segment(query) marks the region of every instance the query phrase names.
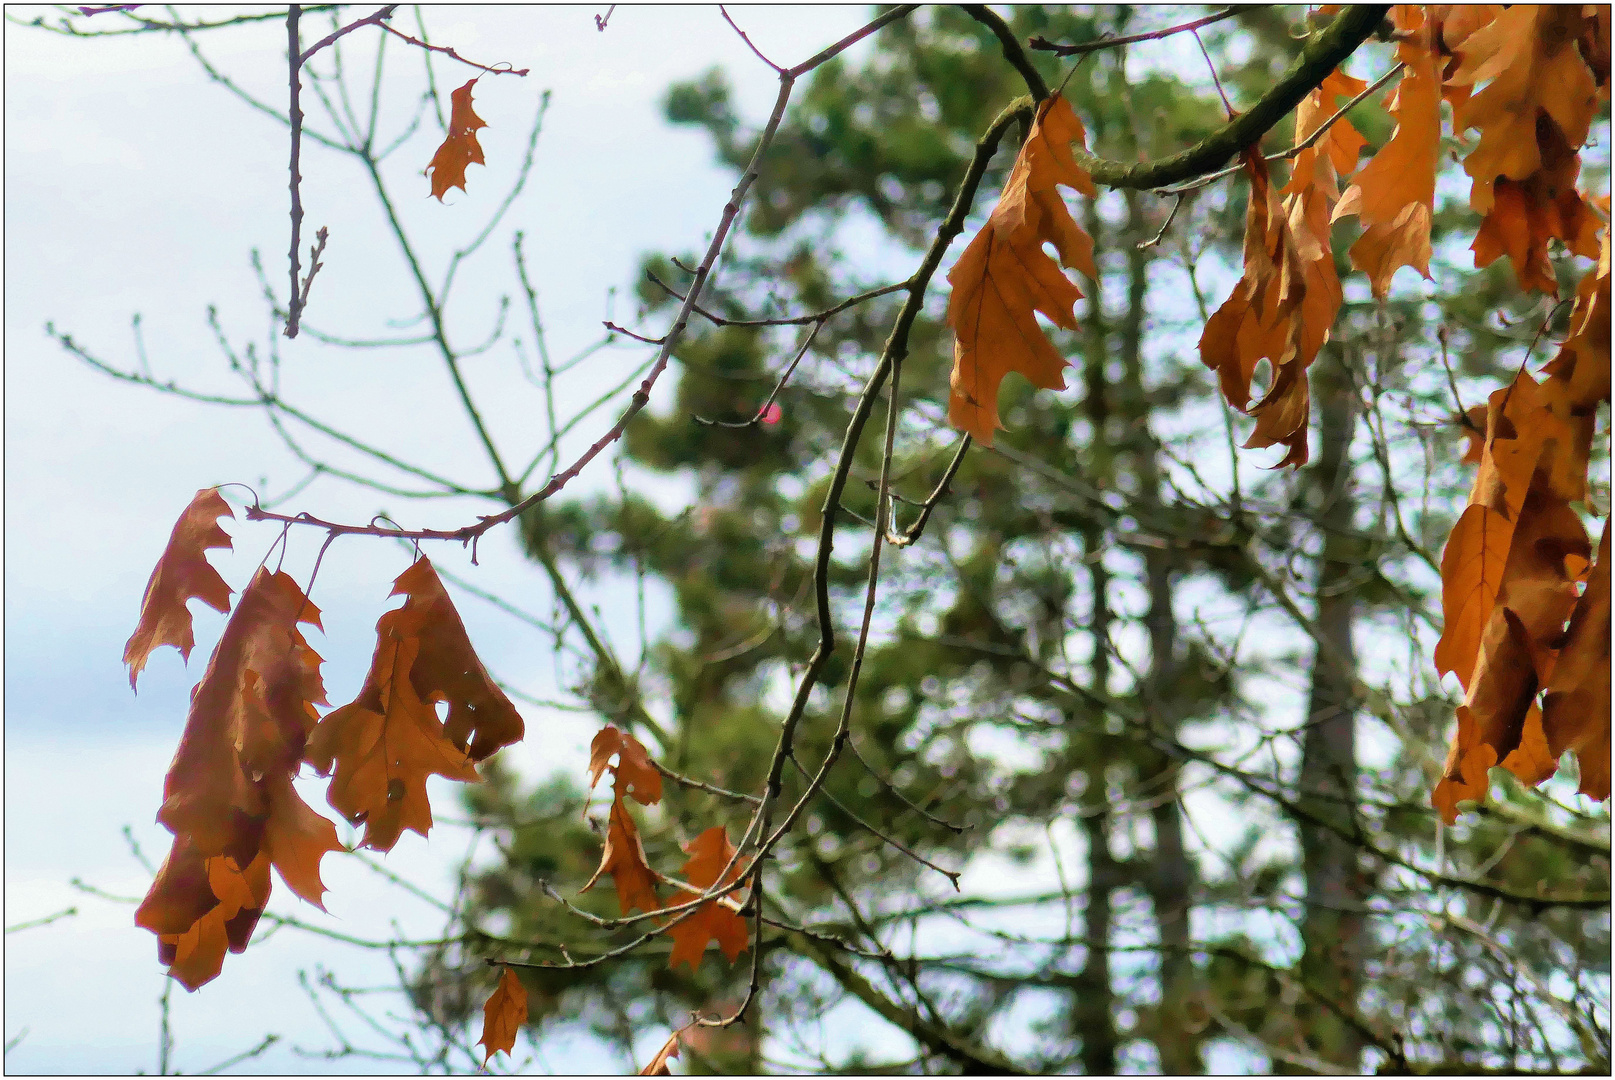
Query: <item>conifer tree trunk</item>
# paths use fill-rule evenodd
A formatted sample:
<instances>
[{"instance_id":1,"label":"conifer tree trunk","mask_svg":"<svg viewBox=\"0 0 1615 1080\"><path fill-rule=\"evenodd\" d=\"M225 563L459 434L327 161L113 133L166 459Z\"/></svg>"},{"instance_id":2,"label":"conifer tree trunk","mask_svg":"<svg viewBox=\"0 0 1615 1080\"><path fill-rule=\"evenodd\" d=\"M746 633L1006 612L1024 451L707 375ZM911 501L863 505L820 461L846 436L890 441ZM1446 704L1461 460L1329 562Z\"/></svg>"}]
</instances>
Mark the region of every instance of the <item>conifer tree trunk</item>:
<instances>
[{"instance_id":1,"label":"conifer tree trunk","mask_svg":"<svg viewBox=\"0 0 1615 1080\"><path fill-rule=\"evenodd\" d=\"M1086 812L1082 820L1088 848L1088 892L1085 919L1085 937L1088 947L1072 1024L1082 1041L1081 1062L1086 1075L1114 1074L1118 1039L1115 1032L1109 944L1111 917L1111 891L1118 883L1118 867L1109 849L1110 818L1105 768L1102 762L1087 767ZM1084 553L1090 573L1092 600L1089 627L1093 650L1090 668L1092 686L1102 694L1107 692L1110 672L1109 636L1111 613L1108 604L1109 574L1103 562L1105 543L1104 529L1094 522L1083 529ZM1089 279L1090 296L1084 371L1086 416L1093 445L1100 445L1105 437L1108 409L1103 376L1107 355L1100 280ZM1100 224L1092 201L1087 208L1089 234L1094 235Z\"/></svg>"},{"instance_id":2,"label":"conifer tree trunk","mask_svg":"<svg viewBox=\"0 0 1615 1080\"><path fill-rule=\"evenodd\" d=\"M1178 764L1166 755L1147 751L1141 755L1148 768L1141 787L1156 802L1151 812L1156 840L1152 869L1145 882L1155 912L1162 950L1160 960L1161 997L1156 1040L1163 1074L1180 1074L1202 1072L1198 1039L1192 1036L1186 1006L1193 993L1195 971L1190 950L1189 914L1194 871L1185 848L1178 788ZM1160 507L1159 449L1149 429L1142 368L1142 347L1147 298L1149 253L1137 246L1150 236L1139 193L1127 190L1128 306L1119 332L1123 375L1123 403L1129 429L1124 445L1131 451L1140 500L1151 509ZM1151 547L1143 553L1149 606L1145 619L1151 650L1150 669L1141 690L1149 711L1158 724L1175 737L1183 711L1172 690L1177 684L1177 625L1172 603L1172 552Z\"/></svg>"},{"instance_id":3,"label":"conifer tree trunk","mask_svg":"<svg viewBox=\"0 0 1615 1080\"><path fill-rule=\"evenodd\" d=\"M1349 482L1349 446L1354 425L1354 396L1339 348L1326 348L1320 355L1313 384L1321 428L1313 479L1318 505L1316 523L1324 538L1315 581L1315 621L1322 640L1315 646L1300 778L1300 806L1336 828L1299 821L1306 891L1301 972L1306 982L1350 1008L1361 990L1365 935L1363 912L1366 885L1357 868L1357 847L1335 829L1354 832L1357 826L1356 761L1353 686L1356 662L1352 632L1354 601L1349 575L1356 546L1349 533L1355 508ZM1301 1002L1297 1011L1305 1026L1302 1033L1318 1057L1356 1072L1364 1044L1357 1032L1325 1006L1313 1000Z\"/></svg>"}]
</instances>

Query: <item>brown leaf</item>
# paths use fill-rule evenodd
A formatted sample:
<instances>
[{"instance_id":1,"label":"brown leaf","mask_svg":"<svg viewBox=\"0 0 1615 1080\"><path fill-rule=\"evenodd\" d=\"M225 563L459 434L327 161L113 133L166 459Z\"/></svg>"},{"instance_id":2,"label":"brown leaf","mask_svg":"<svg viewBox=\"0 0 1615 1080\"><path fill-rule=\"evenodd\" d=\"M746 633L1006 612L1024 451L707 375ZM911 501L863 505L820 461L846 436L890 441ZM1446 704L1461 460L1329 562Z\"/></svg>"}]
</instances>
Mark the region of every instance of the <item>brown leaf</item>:
<instances>
[{"instance_id":1,"label":"brown leaf","mask_svg":"<svg viewBox=\"0 0 1615 1080\"><path fill-rule=\"evenodd\" d=\"M446 137L425 170L431 180L431 195L438 198L440 203L449 189L455 187L466 190L466 169L470 163L484 163L484 156L476 135L477 130L488 125L474 113L472 106L472 91L478 79L473 79L451 93L451 116Z\"/></svg>"},{"instance_id":2,"label":"brown leaf","mask_svg":"<svg viewBox=\"0 0 1615 1080\"><path fill-rule=\"evenodd\" d=\"M178 933L158 932L159 961L169 966L169 974L193 992L220 974L226 951L239 953L245 950L270 894L269 857L262 852L242 872L228 855L205 859L205 875L208 887L218 902L185 930ZM184 838L176 838L176 854ZM152 928L149 922L140 922L137 914L137 924Z\"/></svg>"},{"instance_id":3,"label":"brown leaf","mask_svg":"<svg viewBox=\"0 0 1615 1080\"><path fill-rule=\"evenodd\" d=\"M668 965L675 968L681 960L696 970L709 942L715 940L731 963L748 948L749 940L745 923L734 911L713 899L702 904L690 915L669 928L668 933L674 941ZM736 853L722 826L713 826L683 847L691 857L683 867L683 877L692 885L704 891L714 887L723 871ZM737 860L736 866L723 878L722 885L737 881L745 866ZM680 890L668 906L675 906L695 900L697 895Z\"/></svg>"},{"instance_id":4,"label":"brown leaf","mask_svg":"<svg viewBox=\"0 0 1615 1080\"><path fill-rule=\"evenodd\" d=\"M1610 522L1606 519L1595 561L1584 592L1572 612L1565 641L1556 662L1543 699L1543 726L1549 753L1556 757L1567 749L1576 751L1581 773L1580 792L1598 801L1610 796L1611 699L1610 694L1611 649Z\"/></svg>"},{"instance_id":5,"label":"brown leaf","mask_svg":"<svg viewBox=\"0 0 1615 1080\"><path fill-rule=\"evenodd\" d=\"M326 852L346 850L338 839L334 824L308 806L296 792L290 773L280 773L268 780L268 815L264 832L264 848L282 879L298 896L324 910L323 895L327 890L321 878L320 862Z\"/></svg>"},{"instance_id":6,"label":"brown leaf","mask_svg":"<svg viewBox=\"0 0 1615 1080\"><path fill-rule=\"evenodd\" d=\"M197 850L189 836L183 835L174 839L169 853L135 914L135 924L158 934L183 934L219 903L208 881L207 860Z\"/></svg>"},{"instance_id":7,"label":"brown leaf","mask_svg":"<svg viewBox=\"0 0 1615 1080\"><path fill-rule=\"evenodd\" d=\"M595 873L579 892L588 892L603 874L611 873L617 892L621 913L625 917L635 908L650 913L661 907L656 888L658 877L649 866L637 830L620 794L613 800L601 862Z\"/></svg>"},{"instance_id":8,"label":"brown leaf","mask_svg":"<svg viewBox=\"0 0 1615 1080\"><path fill-rule=\"evenodd\" d=\"M1443 553L1441 566L1444 630L1433 654L1438 673L1455 672L1466 690L1470 685L1482 638L1500 588L1513 534L1545 445L1553 438L1567 438L1564 427L1542 402L1538 386L1528 373L1522 371L1511 386L1492 393L1487 408L1487 436L1469 505L1456 523Z\"/></svg>"},{"instance_id":9,"label":"brown leaf","mask_svg":"<svg viewBox=\"0 0 1615 1080\"><path fill-rule=\"evenodd\" d=\"M1465 800L1483 801L1487 794L1489 769L1518 746L1525 721L1538 687L1524 628L1514 611L1498 606L1491 615L1481 647L1481 660L1471 692L1458 710L1459 724L1444 773L1431 797L1449 825L1455 821L1457 802Z\"/></svg>"},{"instance_id":10,"label":"brown leaf","mask_svg":"<svg viewBox=\"0 0 1615 1080\"><path fill-rule=\"evenodd\" d=\"M679 1054L681 1039L687 1028L680 1028L675 1030L653 1058L638 1074L644 1076L672 1076L669 1061Z\"/></svg>"},{"instance_id":11,"label":"brown leaf","mask_svg":"<svg viewBox=\"0 0 1615 1080\"><path fill-rule=\"evenodd\" d=\"M1478 464L1482 461L1485 443L1487 412L1487 405L1477 405L1469 408L1457 422L1466 441L1465 450L1460 460L1462 464Z\"/></svg>"},{"instance_id":12,"label":"brown leaf","mask_svg":"<svg viewBox=\"0 0 1615 1080\"><path fill-rule=\"evenodd\" d=\"M269 894L269 869L272 863L295 893L318 905L323 892L318 867L325 851L340 849L333 825L306 807L291 785L316 714L313 704L325 701L318 656L307 646L297 623L319 624L319 614L289 575L259 570L245 589L193 695L184 733L165 781L164 801L157 818L176 835L168 857L137 912L136 923L159 934L159 959L191 990L217 976L226 950L243 951Z\"/></svg>"},{"instance_id":13,"label":"brown leaf","mask_svg":"<svg viewBox=\"0 0 1615 1080\"><path fill-rule=\"evenodd\" d=\"M1599 402L1611 400L1611 287L1610 283L1611 249L1610 231L1607 226L1601 230L1597 265L1586 273L1579 285L1570 320L1570 334L1557 355L1543 370L1550 377L1547 383L1564 382L1563 396L1569 410L1579 414L1592 414Z\"/></svg>"},{"instance_id":14,"label":"brown leaf","mask_svg":"<svg viewBox=\"0 0 1615 1080\"><path fill-rule=\"evenodd\" d=\"M410 681L422 702L446 701L450 708L444 723L444 736L477 763L506 746L523 739L524 724L513 704L492 680L473 649L459 615L429 560L420 557L396 579L392 595L407 595L406 605L393 614L396 626L419 637L421 645L410 670Z\"/></svg>"},{"instance_id":15,"label":"brown leaf","mask_svg":"<svg viewBox=\"0 0 1615 1080\"><path fill-rule=\"evenodd\" d=\"M1508 255L1522 291L1535 289L1556 297L1559 286L1549 257L1548 240L1558 239L1574 254L1597 258L1599 219L1575 187L1581 166L1579 154L1566 144L1563 134L1544 112L1537 112L1536 136L1541 167L1521 180L1498 176L1493 187L1493 198L1472 245L1477 269L1489 265L1502 255Z\"/></svg>"},{"instance_id":16,"label":"brown leaf","mask_svg":"<svg viewBox=\"0 0 1615 1080\"><path fill-rule=\"evenodd\" d=\"M164 783L164 801L157 818L177 836L190 835L202 856L231 855L238 865L248 865L257 857L268 812L267 779L295 772L316 713L313 704L325 701L319 658L296 627L299 621L319 625L319 613L289 575L260 568L243 592L192 698L184 732Z\"/></svg>"},{"instance_id":17,"label":"brown leaf","mask_svg":"<svg viewBox=\"0 0 1615 1080\"><path fill-rule=\"evenodd\" d=\"M1290 179L1281 192L1286 195L1296 195L1311 187L1327 188L1333 198L1338 197L1337 178L1353 172L1366 141L1351 123L1349 117L1343 117L1334 123L1318 142L1296 155ZM1337 111L1340 99L1351 99L1366 89L1366 83L1335 69L1297 105L1295 135L1297 143L1303 142Z\"/></svg>"},{"instance_id":18,"label":"brown leaf","mask_svg":"<svg viewBox=\"0 0 1615 1080\"><path fill-rule=\"evenodd\" d=\"M186 661L194 646L193 621L186 602L195 597L222 613L229 612L231 589L205 558L207 549L233 546L230 538L217 523L218 518L235 516L215 487L199 490L173 527L168 544L148 580L136 629L125 646L123 661L128 665L132 689L153 650L163 644L177 647Z\"/></svg>"},{"instance_id":19,"label":"brown leaf","mask_svg":"<svg viewBox=\"0 0 1615 1080\"><path fill-rule=\"evenodd\" d=\"M528 1019L528 1003L526 989L510 967L504 966L499 984L485 1004L483 1035L477 1042L486 1049L484 1067L494 1052L503 1051L509 1055L513 1048L519 1030Z\"/></svg>"},{"instance_id":20,"label":"brown leaf","mask_svg":"<svg viewBox=\"0 0 1615 1080\"><path fill-rule=\"evenodd\" d=\"M1292 196L1287 210L1271 187L1266 163L1256 151L1243 152L1244 170L1251 185L1244 242L1244 275L1227 301L1208 320L1200 340L1201 362L1216 372L1226 401L1258 419L1246 447L1286 446L1289 450L1278 466L1304 464L1308 457L1307 436L1309 401L1306 371L1325 341L1341 298L1327 243L1311 230L1321 225L1319 214L1327 202L1316 188ZM1265 358L1274 372L1268 391L1255 406L1249 406L1250 388L1257 366Z\"/></svg>"},{"instance_id":21,"label":"brown leaf","mask_svg":"<svg viewBox=\"0 0 1615 1080\"><path fill-rule=\"evenodd\" d=\"M1398 120L1392 137L1357 174L1333 211L1333 220L1357 214L1366 230L1350 249L1352 265L1368 274L1375 296L1385 297L1396 270L1409 265L1428 278L1435 175L1440 153L1440 83L1430 27L1416 6L1398 5L1392 10L1397 29L1411 36L1398 44L1397 59L1407 66L1387 108Z\"/></svg>"},{"instance_id":22,"label":"brown leaf","mask_svg":"<svg viewBox=\"0 0 1615 1080\"><path fill-rule=\"evenodd\" d=\"M953 287L946 318L955 335L955 360L950 382L949 422L989 446L999 423L997 404L1001 381L1008 372L1018 372L1038 388L1063 389L1065 361L1035 318L1038 312L1064 329L1077 329L1073 304L1084 295L1062 270L1062 265L1096 277L1092 239L1074 222L1057 187L1063 184L1091 197L1096 193L1090 175L1076 164L1069 146L1086 142L1084 127L1067 100L1057 95L1043 102L993 212L947 276ZM1043 251L1043 244L1052 242L1061 259L1058 264Z\"/></svg>"},{"instance_id":23,"label":"brown leaf","mask_svg":"<svg viewBox=\"0 0 1615 1080\"><path fill-rule=\"evenodd\" d=\"M1579 6L1518 5L1505 10L1485 26L1468 35L1458 50L1462 61L1447 81L1460 85L1473 85L1492 80L1457 110L1454 127L1460 131L1479 126L1482 137L1463 162L1466 173L1472 177L1471 208L1484 215L1492 209L1496 179L1525 180L1544 166L1538 138L1539 112L1556 125L1566 145L1574 150L1585 144L1597 103L1597 83L1576 44L1588 20Z\"/></svg>"},{"instance_id":24,"label":"brown leaf","mask_svg":"<svg viewBox=\"0 0 1615 1080\"><path fill-rule=\"evenodd\" d=\"M434 774L466 782L479 782L481 778L467 756L447 739L435 711L416 693L409 675L422 641L410 631L414 619L400 619L402 609L385 613L377 623L378 641L369 672L357 700L326 715L308 740L307 759L323 775L334 775L327 797L330 804L352 823L366 826L361 846L389 852L405 828L426 837L433 822L426 789L427 778Z\"/></svg>"},{"instance_id":25,"label":"brown leaf","mask_svg":"<svg viewBox=\"0 0 1615 1080\"><path fill-rule=\"evenodd\" d=\"M632 735L618 730L614 725L607 725L592 739L590 761L591 791L598 783L603 772L609 768L613 774L616 797L630 796L643 805L652 805L660 800L662 793L662 777L652 764L643 745ZM610 766L609 761L615 755L618 759L618 764Z\"/></svg>"}]
</instances>

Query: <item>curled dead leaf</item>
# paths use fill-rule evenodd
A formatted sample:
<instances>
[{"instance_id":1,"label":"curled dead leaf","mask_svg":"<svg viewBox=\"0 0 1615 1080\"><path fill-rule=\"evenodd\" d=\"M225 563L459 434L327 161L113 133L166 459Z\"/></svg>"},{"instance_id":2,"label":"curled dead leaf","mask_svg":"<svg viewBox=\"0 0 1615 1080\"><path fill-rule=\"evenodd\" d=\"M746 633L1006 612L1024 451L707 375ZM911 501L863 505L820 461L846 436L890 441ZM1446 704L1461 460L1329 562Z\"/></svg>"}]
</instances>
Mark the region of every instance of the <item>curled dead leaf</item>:
<instances>
[{"instance_id":1,"label":"curled dead leaf","mask_svg":"<svg viewBox=\"0 0 1615 1080\"><path fill-rule=\"evenodd\" d=\"M163 645L174 645L187 662L194 645L193 621L186 602L197 598L223 614L229 611L231 589L206 559L206 551L213 548L231 548L232 540L217 523L219 518L235 516L216 488L199 489L174 526L168 542L147 583L136 628L126 644L123 659L128 668L132 689L153 650Z\"/></svg>"}]
</instances>

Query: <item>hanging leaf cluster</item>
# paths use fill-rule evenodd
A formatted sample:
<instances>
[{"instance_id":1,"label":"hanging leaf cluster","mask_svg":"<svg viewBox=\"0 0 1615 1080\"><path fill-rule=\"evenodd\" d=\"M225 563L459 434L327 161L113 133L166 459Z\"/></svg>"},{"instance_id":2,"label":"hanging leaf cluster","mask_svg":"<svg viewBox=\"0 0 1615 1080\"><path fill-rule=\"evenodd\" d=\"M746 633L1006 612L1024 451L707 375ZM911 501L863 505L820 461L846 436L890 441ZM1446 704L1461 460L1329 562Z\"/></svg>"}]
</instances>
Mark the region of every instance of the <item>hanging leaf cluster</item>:
<instances>
[{"instance_id":1,"label":"hanging leaf cluster","mask_svg":"<svg viewBox=\"0 0 1615 1080\"><path fill-rule=\"evenodd\" d=\"M522 720L475 656L460 619L428 560L419 559L397 579L394 594L405 594L405 606L382 615L373 667L357 700L322 717L316 706L326 704L320 657L308 644L299 625L320 626L320 613L289 574L259 568L231 610L229 588L205 558L207 549L231 546L218 521L232 513L215 488L200 490L181 516L147 586L139 622L124 651L133 684L155 648L173 644L187 657L195 641L188 600L199 599L231 615L192 698L181 741L165 780L158 820L175 836L169 854L136 913L136 924L158 935L159 960L192 991L219 975L226 951L243 952L271 894L271 866L294 894L324 909L320 863L327 852L344 850L334 824L305 804L292 782L305 762L333 778L327 799L350 823L364 826L363 845L386 852L406 827L424 836L433 824L424 779L434 773L470 783L480 780L473 764L523 736ZM437 718L438 702L448 703L447 721Z\"/></svg>"},{"instance_id":2,"label":"hanging leaf cluster","mask_svg":"<svg viewBox=\"0 0 1615 1080\"><path fill-rule=\"evenodd\" d=\"M1365 141L1339 107L1366 90L1361 81L1334 70L1296 109L1294 162L1287 184L1275 190L1266 160L1254 145L1240 154L1240 171L1249 185L1242 279L1204 326L1199 351L1229 404L1256 420L1246 448L1284 447L1278 467L1306 464L1310 408L1307 371L1327 339L1344 297L1329 239L1334 222L1356 216L1363 229L1348 255L1378 298L1387 296L1397 270L1408 266L1428 278L1436 176L1442 152L1442 102L1452 109L1454 137L1479 130L1463 161L1479 223L1472 248L1477 269L1507 257L1520 289L1558 295L1549 242L1595 262L1578 285L1569 337L1539 377L1525 370L1467 417L1474 430L1465 460L1480 466L1468 507L1455 526L1442 557L1444 631L1434 657L1439 672L1456 674L1465 694L1449 759L1432 802L1450 822L1462 800L1485 798L1490 767L1501 765L1530 785L1554 776L1564 750L1576 751L1583 793L1600 800L1610 795L1608 520L1595 558L1580 517L1598 406L1610 401L1609 228L1578 184L1580 157L1600 101L1609 101L1611 16L1609 6L1395 5L1390 13L1401 80L1385 101L1396 126L1389 140L1358 169ZM984 442L992 441L1000 382L1014 370L1042 389L1063 387L1063 359L1035 317L1075 330L1074 304L1083 294L1060 266L1094 275L1092 244L1071 219L1056 184L1093 197L1094 184L1069 153L1085 136L1069 104L1056 94L1041 105L997 206L948 276L954 289L947 316L956 338L949 421ZM1264 360L1269 370L1264 394L1252 404L1252 385ZM1061 254L1059 266L1041 249L1047 241Z\"/></svg>"},{"instance_id":3,"label":"hanging leaf cluster","mask_svg":"<svg viewBox=\"0 0 1615 1080\"><path fill-rule=\"evenodd\" d=\"M623 917L636 909L648 913L663 909L656 887L666 879L649 866L636 824L626 805L628 797L647 807L661 801L663 778L638 739L608 724L591 742L590 774L591 790L606 770L613 774L613 793L601 863L582 891L588 891L604 874L612 877ZM685 961L694 971L710 943L716 942L732 963L749 945L745 924L735 910L740 904L726 894L699 904L691 911L674 916L665 924L673 945L669 961L671 967ZM704 892L737 883L745 867L722 826L712 826L683 847L690 858L683 867L684 882ZM700 899L700 894L678 889L667 906L680 906Z\"/></svg>"}]
</instances>

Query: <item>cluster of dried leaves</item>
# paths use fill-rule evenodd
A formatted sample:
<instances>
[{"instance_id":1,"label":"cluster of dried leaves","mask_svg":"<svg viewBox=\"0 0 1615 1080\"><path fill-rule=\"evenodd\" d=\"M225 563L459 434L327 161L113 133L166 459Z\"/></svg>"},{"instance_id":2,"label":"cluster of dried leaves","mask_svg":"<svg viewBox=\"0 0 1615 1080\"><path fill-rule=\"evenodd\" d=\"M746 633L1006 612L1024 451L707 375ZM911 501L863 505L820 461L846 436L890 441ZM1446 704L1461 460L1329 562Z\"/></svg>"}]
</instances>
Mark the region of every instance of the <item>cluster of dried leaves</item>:
<instances>
[{"instance_id":1,"label":"cluster of dried leaves","mask_svg":"<svg viewBox=\"0 0 1615 1080\"><path fill-rule=\"evenodd\" d=\"M1434 656L1441 673L1455 672L1465 690L1455 743L1432 800L1450 823L1460 800L1485 798L1490 767L1501 764L1532 785L1553 776L1563 750L1577 751L1582 792L1600 800L1610 795L1608 521L1597 559L1589 567L1590 543L1574 504L1583 504L1597 405L1610 400L1609 230L1575 183L1598 101L1609 99L1611 17L1609 6L1396 5L1391 15L1403 77L1386 102L1397 129L1365 165L1356 168L1365 141L1338 109L1366 85L1336 70L1296 108L1295 162L1285 187L1274 189L1263 154L1253 145L1240 155L1249 188L1242 280L1204 327L1199 350L1230 404L1256 419L1246 448L1285 447L1278 468L1308 461L1308 369L1327 339L1343 298L1329 235L1334 221L1356 215L1364 229L1348 253L1379 298L1387 295L1396 270L1409 266L1428 278L1436 174L1441 153L1441 101L1453 108L1455 136L1476 128L1480 136L1463 161L1479 226L1472 249L1478 269L1506 255L1521 289L1558 294L1547 243L1597 261L1579 285L1569 338L1538 380L1522 369L1512 386L1492 394L1473 495L1446 546L1442 566L1445 630ZM1062 388L1064 360L1036 319L1037 312L1064 329L1075 329L1074 304L1083 294L1060 266L1095 277L1092 241L1071 218L1057 184L1093 197L1094 183L1069 152L1085 133L1069 104L1057 94L1042 103L995 210L949 274L955 349L949 416L954 425L989 445L996 427L999 384L1013 370L1041 388ZM1251 405L1253 378L1264 360L1271 370L1265 394ZM1043 251L1053 243L1061 264Z\"/></svg>"},{"instance_id":2,"label":"cluster of dried leaves","mask_svg":"<svg viewBox=\"0 0 1615 1080\"><path fill-rule=\"evenodd\" d=\"M357 700L321 718L315 706L326 703L319 656L309 647L298 624L320 626L319 613L289 574L258 569L231 612L229 587L206 559L206 550L231 545L218 520L232 514L216 488L199 491L177 523L147 586L138 625L124 652L133 685L155 647L174 644L187 659L195 641L187 601L199 598L231 616L192 699L184 733L166 778L158 820L175 835L171 851L136 914L136 923L159 935L159 960L191 991L219 975L226 950L243 952L271 893L271 865L295 894L323 909L320 864L326 852L344 850L333 824L306 805L292 783L304 761L333 778L327 799L351 824L364 826L363 846L389 851L405 828L425 835L433 823L424 783L431 773L469 782L480 780L473 764L523 736L523 721L477 659L456 611L427 559L419 559L397 579L394 593L407 596L404 606L381 616L373 665ZM436 714L439 701L449 706L446 724Z\"/></svg>"},{"instance_id":3,"label":"cluster of dried leaves","mask_svg":"<svg viewBox=\"0 0 1615 1080\"><path fill-rule=\"evenodd\" d=\"M661 801L662 777L639 740L609 724L592 739L590 766L591 790L607 770L613 774L613 793L601 863L582 891L592 888L603 874L612 876L622 916L626 917L635 909L648 913L663 909L656 886L669 880L650 867L632 815L628 811L628 797L646 807ZM740 903L726 893L669 918L665 931L673 942L669 966L684 962L695 970L710 942L716 942L732 963L749 945L744 921L737 915ZM683 867L683 884L701 891L697 894L680 887L666 906L677 907L700 899L700 894L737 883L744 867L722 826L712 826L683 847L690 857Z\"/></svg>"},{"instance_id":4,"label":"cluster of dried leaves","mask_svg":"<svg viewBox=\"0 0 1615 1080\"><path fill-rule=\"evenodd\" d=\"M271 866L294 893L324 910L321 862L327 852L344 850L334 824L308 806L292 784L304 762L331 779L326 799L349 823L364 830L358 846L386 852L407 829L426 837L434 822L425 784L430 775L478 783L476 764L523 737L524 721L478 660L455 607L428 559L418 558L393 583L404 604L381 615L371 667L356 700L321 716L315 706L326 704L319 657L309 646L298 624L321 626L320 614L290 575L259 568L231 611L231 590L205 556L208 550L232 545L218 521L234 516L216 488L200 490L180 517L148 583L137 627L124 649L133 687L155 648L172 644L187 660L194 645L191 598L231 615L194 694L184 732L166 779L158 820L175 835L170 852L136 914L136 924L159 935L159 960L191 991L219 975L226 951L244 951L271 894ZM583 891L609 873L615 884L622 913L662 911L659 884L678 884L667 906L686 906L661 920L673 944L669 964L697 966L712 941L733 961L749 944L739 902L727 894L702 901L705 892L736 885L745 868L720 825L691 840L681 882L650 868L627 800L649 807L662 799L662 776L636 738L608 725L591 744L591 788L609 770L614 791L600 867ZM489 1053L510 1049L527 1013L525 989L508 966L485 1009L484 1043Z\"/></svg>"}]
</instances>

